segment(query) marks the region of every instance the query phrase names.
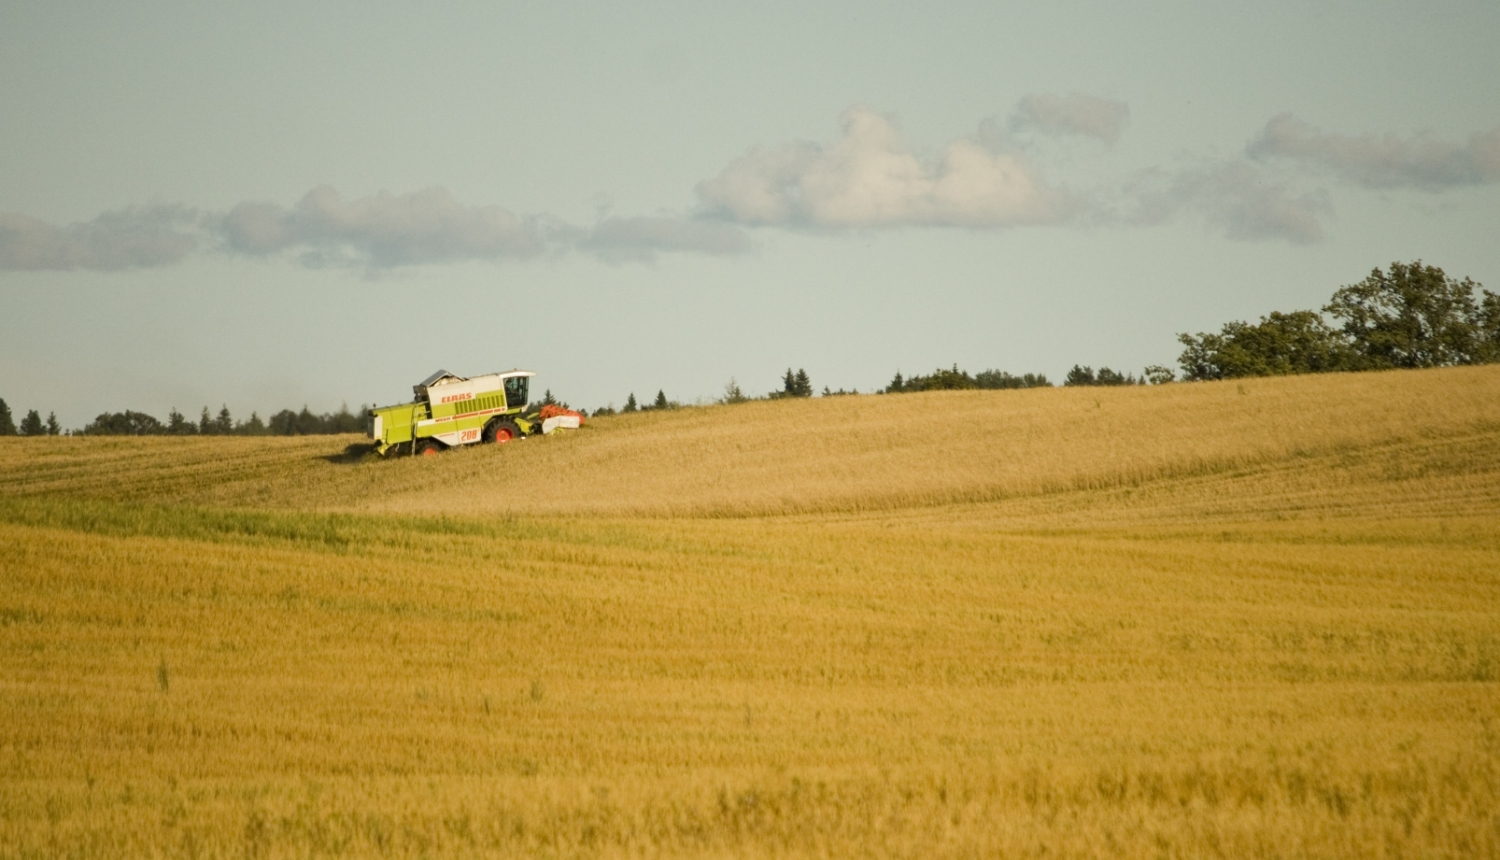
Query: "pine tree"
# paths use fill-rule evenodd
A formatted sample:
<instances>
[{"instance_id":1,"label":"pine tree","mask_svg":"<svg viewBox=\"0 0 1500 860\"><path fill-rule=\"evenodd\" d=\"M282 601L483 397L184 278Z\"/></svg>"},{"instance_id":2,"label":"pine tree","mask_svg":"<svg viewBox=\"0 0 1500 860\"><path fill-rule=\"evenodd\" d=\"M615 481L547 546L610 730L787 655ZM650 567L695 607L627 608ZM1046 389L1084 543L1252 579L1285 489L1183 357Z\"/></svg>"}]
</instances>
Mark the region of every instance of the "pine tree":
<instances>
[{"instance_id":1,"label":"pine tree","mask_svg":"<svg viewBox=\"0 0 1500 860\"><path fill-rule=\"evenodd\" d=\"M1090 366L1075 365L1065 377L1064 386L1093 386L1098 384L1098 380Z\"/></svg>"},{"instance_id":2,"label":"pine tree","mask_svg":"<svg viewBox=\"0 0 1500 860\"><path fill-rule=\"evenodd\" d=\"M215 433L219 435L228 435L233 432L234 424L231 414L226 405L223 405L217 417L214 422Z\"/></svg>"},{"instance_id":3,"label":"pine tree","mask_svg":"<svg viewBox=\"0 0 1500 860\"><path fill-rule=\"evenodd\" d=\"M166 433L170 435L194 435L197 431L196 426L187 420L185 416L174 407L169 411Z\"/></svg>"},{"instance_id":4,"label":"pine tree","mask_svg":"<svg viewBox=\"0 0 1500 860\"><path fill-rule=\"evenodd\" d=\"M794 373L789 366L783 378L783 387L782 396L787 397L796 396L797 379Z\"/></svg>"},{"instance_id":5,"label":"pine tree","mask_svg":"<svg viewBox=\"0 0 1500 860\"><path fill-rule=\"evenodd\" d=\"M205 405L202 410L200 420L198 426L198 432L202 435L211 435L215 433L215 428L208 409Z\"/></svg>"},{"instance_id":6,"label":"pine tree","mask_svg":"<svg viewBox=\"0 0 1500 860\"><path fill-rule=\"evenodd\" d=\"M625 406L621 409L622 413L632 413L638 411L638 405L633 393L633 391L628 397Z\"/></svg>"},{"instance_id":7,"label":"pine tree","mask_svg":"<svg viewBox=\"0 0 1500 860\"><path fill-rule=\"evenodd\" d=\"M721 402L728 404L734 404L746 402L748 399L733 376L725 386L724 395Z\"/></svg>"},{"instance_id":8,"label":"pine tree","mask_svg":"<svg viewBox=\"0 0 1500 860\"><path fill-rule=\"evenodd\" d=\"M17 435L17 429L14 423L10 409L3 399L0 399L0 436L12 436Z\"/></svg>"},{"instance_id":9,"label":"pine tree","mask_svg":"<svg viewBox=\"0 0 1500 860\"><path fill-rule=\"evenodd\" d=\"M801 397L811 397L813 393L812 385L810 378L805 369L799 369L794 378L792 396Z\"/></svg>"},{"instance_id":10,"label":"pine tree","mask_svg":"<svg viewBox=\"0 0 1500 860\"><path fill-rule=\"evenodd\" d=\"M666 397L663 390L659 390L658 394L655 399L652 407L653 409L662 410L669 408L669 402Z\"/></svg>"},{"instance_id":11,"label":"pine tree","mask_svg":"<svg viewBox=\"0 0 1500 860\"><path fill-rule=\"evenodd\" d=\"M303 408L294 418L294 429L295 435L316 435L325 432L325 422L317 415L312 413L305 403Z\"/></svg>"},{"instance_id":12,"label":"pine tree","mask_svg":"<svg viewBox=\"0 0 1500 860\"><path fill-rule=\"evenodd\" d=\"M31 436L38 436L44 434L44 426L38 411L33 409L28 411L27 415L23 419L19 428L20 435Z\"/></svg>"},{"instance_id":13,"label":"pine tree","mask_svg":"<svg viewBox=\"0 0 1500 860\"><path fill-rule=\"evenodd\" d=\"M61 434L61 428L54 411L49 413L46 423L46 429L47 435L53 436L57 436Z\"/></svg>"}]
</instances>

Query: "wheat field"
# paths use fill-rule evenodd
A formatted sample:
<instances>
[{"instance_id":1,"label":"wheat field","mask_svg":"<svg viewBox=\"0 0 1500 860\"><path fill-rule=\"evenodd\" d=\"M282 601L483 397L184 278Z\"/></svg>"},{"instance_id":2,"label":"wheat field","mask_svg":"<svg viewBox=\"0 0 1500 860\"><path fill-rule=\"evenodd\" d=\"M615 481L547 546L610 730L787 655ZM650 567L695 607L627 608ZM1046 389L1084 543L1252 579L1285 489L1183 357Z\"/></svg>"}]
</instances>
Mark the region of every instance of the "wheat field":
<instances>
[{"instance_id":1,"label":"wheat field","mask_svg":"<svg viewBox=\"0 0 1500 860\"><path fill-rule=\"evenodd\" d=\"M1135 388L964 392L769 402L604 418L575 434L389 463L358 456L357 439L0 439L0 856L11 857L1469 857L1500 856L1500 367Z\"/></svg>"}]
</instances>

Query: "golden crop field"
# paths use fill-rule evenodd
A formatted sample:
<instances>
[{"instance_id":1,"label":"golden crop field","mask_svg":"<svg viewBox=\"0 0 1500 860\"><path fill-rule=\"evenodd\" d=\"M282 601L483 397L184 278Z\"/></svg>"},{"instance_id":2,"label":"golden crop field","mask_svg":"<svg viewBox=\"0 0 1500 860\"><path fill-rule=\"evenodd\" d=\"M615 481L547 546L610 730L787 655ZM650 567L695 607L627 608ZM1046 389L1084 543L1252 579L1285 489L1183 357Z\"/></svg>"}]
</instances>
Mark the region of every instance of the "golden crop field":
<instances>
[{"instance_id":1,"label":"golden crop field","mask_svg":"<svg viewBox=\"0 0 1500 860\"><path fill-rule=\"evenodd\" d=\"M964 392L766 402L599 419L575 434L385 463L345 452L355 438L29 438L0 440L0 857L1471 857L1500 856L1500 366L1135 388Z\"/></svg>"}]
</instances>

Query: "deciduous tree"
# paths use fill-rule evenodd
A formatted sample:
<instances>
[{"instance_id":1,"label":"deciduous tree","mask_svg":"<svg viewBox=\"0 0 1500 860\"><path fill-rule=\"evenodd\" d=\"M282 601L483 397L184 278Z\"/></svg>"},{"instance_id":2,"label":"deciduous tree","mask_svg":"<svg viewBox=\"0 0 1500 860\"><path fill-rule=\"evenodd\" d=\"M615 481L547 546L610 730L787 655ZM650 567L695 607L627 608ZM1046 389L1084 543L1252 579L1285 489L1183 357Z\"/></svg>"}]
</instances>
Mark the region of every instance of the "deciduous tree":
<instances>
[{"instance_id":1,"label":"deciduous tree","mask_svg":"<svg viewBox=\"0 0 1500 860\"><path fill-rule=\"evenodd\" d=\"M44 435L45 429L41 416L37 410L33 409L28 411L20 424L19 429L20 435L29 436L37 436Z\"/></svg>"},{"instance_id":2,"label":"deciduous tree","mask_svg":"<svg viewBox=\"0 0 1500 860\"><path fill-rule=\"evenodd\" d=\"M1004 389L1018 389L1038 387L1050 387L1051 385L1044 374L1027 373L1023 375L1013 375L1007 372L992 369L982 371L974 375L974 381L977 388L993 390Z\"/></svg>"},{"instance_id":3,"label":"deciduous tree","mask_svg":"<svg viewBox=\"0 0 1500 860\"><path fill-rule=\"evenodd\" d=\"M1179 341L1185 347L1178 360L1185 379L1191 381L1326 372L1353 369L1358 362L1345 334L1332 328L1315 311L1273 312L1256 324L1236 321L1225 324L1219 333L1180 334Z\"/></svg>"},{"instance_id":4,"label":"deciduous tree","mask_svg":"<svg viewBox=\"0 0 1500 860\"><path fill-rule=\"evenodd\" d=\"M1096 374L1090 366L1081 366L1075 364L1065 379L1064 386L1112 386L1144 384L1144 380L1138 380L1133 374L1118 372L1106 366L1102 367Z\"/></svg>"},{"instance_id":5,"label":"deciduous tree","mask_svg":"<svg viewBox=\"0 0 1500 860\"><path fill-rule=\"evenodd\" d=\"M1361 282L1338 289L1323 311L1342 323L1342 330L1355 354L1358 369L1413 368L1480 363L1491 359L1496 330L1490 317L1497 314L1494 295L1467 277L1462 282L1447 276L1440 267L1425 265L1419 260L1409 264L1393 262L1385 273L1376 268Z\"/></svg>"},{"instance_id":6,"label":"deciduous tree","mask_svg":"<svg viewBox=\"0 0 1500 860\"><path fill-rule=\"evenodd\" d=\"M86 435L159 435L164 433L165 427L158 419L148 414L127 410L121 413L103 413L84 427L82 432Z\"/></svg>"}]
</instances>

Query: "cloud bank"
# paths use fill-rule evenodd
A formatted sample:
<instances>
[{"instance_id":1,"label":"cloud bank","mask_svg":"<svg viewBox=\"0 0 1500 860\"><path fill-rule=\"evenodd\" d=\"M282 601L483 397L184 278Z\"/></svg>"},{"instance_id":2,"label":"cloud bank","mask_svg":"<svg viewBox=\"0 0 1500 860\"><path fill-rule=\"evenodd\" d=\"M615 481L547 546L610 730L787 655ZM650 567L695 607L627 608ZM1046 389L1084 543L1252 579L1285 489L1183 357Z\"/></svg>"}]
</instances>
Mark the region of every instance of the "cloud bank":
<instances>
[{"instance_id":1,"label":"cloud bank","mask_svg":"<svg viewBox=\"0 0 1500 860\"><path fill-rule=\"evenodd\" d=\"M197 227L199 219L196 211L180 206L149 206L108 211L87 222L56 226L18 213L0 213L0 269L37 271L81 269L105 271L163 266L179 262L198 248Z\"/></svg>"},{"instance_id":2,"label":"cloud bank","mask_svg":"<svg viewBox=\"0 0 1500 860\"><path fill-rule=\"evenodd\" d=\"M661 252L699 253L717 256L737 255L750 252L753 247L747 232L731 225L672 216L606 217L577 241L577 247L608 262L651 261Z\"/></svg>"},{"instance_id":3,"label":"cloud bank","mask_svg":"<svg viewBox=\"0 0 1500 860\"><path fill-rule=\"evenodd\" d=\"M1117 220L1140 225L1158 225L1186 215L1194 217L1223 232L1228 239L1244 241L1281 240L1299 244L1312 244L1324 238L1323 219L1332 215L1332 205L1327 193L1320 190L1298 193L1290 184L1273 178L1258 166L1241 159L1190 166L1173 171L1151 170L1133 179L1123 191L1123 215L1104 215L1102 221Z\"/></svg>"},{"instance_id":4,"label":"cloud bank","mask_svg":"<svg viewBox=\"0 0 1500 860\"><path fill-rule=\"evenodd\" d=\"M1030 130L1048 134L1067 134L1093 137L1111 144L1118 139L1129 117L1129 108L1125 103L1077 93L1066 96L1047 94L1028 95L1019 102L1009 122L1013 130Z\"/></svg>"},{"instance_id":5,"label":"cloud bank","mask_svg":"<svg viewBox=\"0 0 1500 860\"><path fill-rule=\"evenodd\" d=\"M1076 207L1069 196L1046 185L1018 155L992 152L973 139L952 140L935 160L919 160L889 120L869 108L854 107L841 116L842 136L829 146L797 141L768 149L757 148L730 163L718 176L698 184L697 191L704 213L742 224L829 228L925 226L995 227L1056 223L1069 217Z\"/></svg>"},{"instance_id":6,"label":"cloud bank","mask_svg":"<svg viewBox=\"0 0 1500 860\"><path fill-rule=\"evenodd\" d=\"M1332 173L1340 178L1370 188L1393 188L1408 187L1431 191L1500 181L1500 128L1472 135L1465 145L1421 135L1405 138L1389 133L1381 135L1367 134L1356 136L1326 133L1286 112L1269 120L1259 136L1248 145L1247 154L1258 160L1283 159Z\"/></svg>"},{"instance_id":7,"label":"cloud bank","mask_svg":"<svg viewBox=\"0 0 1500 860\"><path fill-rule=\"evenodd\" d=\"M214 227L228 249L242 254L267 255L289 250L299 253L306 265L356 264L379 268L475 260L522 259L539 255L548 247L547 231L539 218L523 218L498 206L463 206L444 188L431 188L404 195L381 194L347 201L329 186L321 186L310 191L290 210L268 203L241 203L215 221Z\"/></svg>"},{"instance_id":8,"label":"cloud bank","mask_svg":"<svg viewBox=\"0 0 1500 860\"><path fill-rule=\"evenodd\" d=\"M571 224L551 216L518 214L498 205L465 205L442 187L348 199L329 186L316 187L291 206L249 200L223 212L205 212L174 204L110 210L87 222L58 226L18 213L0 213L0 270L118 270L173 265L202 250L249 257L286 257L309 267L346 267L377 271L418 265L524 260L546 255L585 254L609 263L648 262L663 254L739 255L755 250L750 227L813 231L918 227L984 229L1057 224L1153 225L1184 218L1197 219L1234 240L1317 243L1334 208L1326 190L1305 187L1307 180L1329 175L1367 188L1441 190L1500 182L1500 128L1472 135L1465 144L1421 136L1329 134L1287 113L1271 118L1239 157L1144 170L1116 185L1072 192L1048 183L1021 151L1044 144L1036 136L1074 135L1114 143L1131 117L1127 104L1077 93L1027 95L1006 118L987 119L976 136L954 139L929 156L917 153L890 119L868 107L854 106L840 115L840 135L830 143L796 141L750 150L695 187L699 207L693 213L603 217L591 226Z\"/></svg>"},{"instance_id":9,"label":"cloud bank","mask_svg":"<svg viewBox=\"0 0 1500 860\"><path fill-rule=\"evenodd\" d=\"M262 257L290 256L307 268L344 267L376 271L412 266L463 262L523 260L546 254L583 253L611 263L650 261L662 253L696 253L723 256L750 252L754 248L747 233L737 226L676 216L605 218L589 229L544 216L521 216L496 205L465 206L441 187L400 195L385 193L348 200L331 187L319 186L289 208L268 202L242 202L226 212L206 213L180 206L138 207L107 212L88 222L59 227L18 213L0 213L0 270L117 270L175 265L202 248L238 256Z\"/></svg>"}]
</instances>

